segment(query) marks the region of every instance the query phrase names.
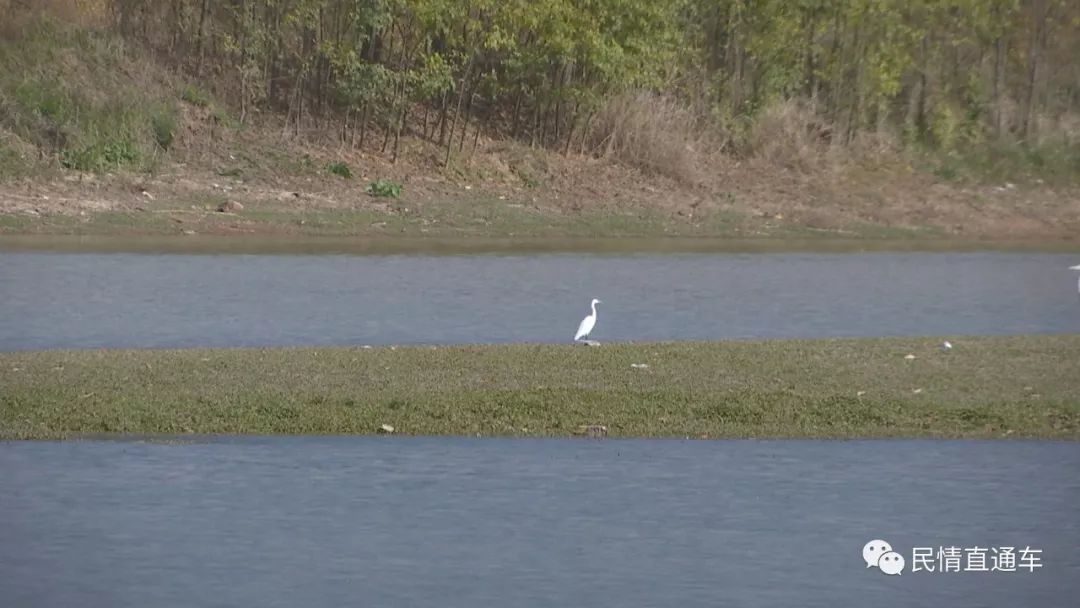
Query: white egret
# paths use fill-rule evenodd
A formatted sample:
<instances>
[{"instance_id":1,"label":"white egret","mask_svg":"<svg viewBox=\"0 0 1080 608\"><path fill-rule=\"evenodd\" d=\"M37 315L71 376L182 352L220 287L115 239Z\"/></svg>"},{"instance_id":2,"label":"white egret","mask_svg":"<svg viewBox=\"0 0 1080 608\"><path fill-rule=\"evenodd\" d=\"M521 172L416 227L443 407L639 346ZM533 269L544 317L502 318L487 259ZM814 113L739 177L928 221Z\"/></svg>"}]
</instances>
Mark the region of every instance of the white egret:
<instances>
[{"instance_id":1,"label":"white egret","mask_svg":"<svg viewBox=\"0 0 1080 608\"><path fill-rule=\"evenodd\" d=\"M1080 265L1078 265L1070 267L1071 270L1076 270L1080 271ZM1078 292L1080 292L1080 279L1078 279Z\"/></svg>"},{"instance_id":2,"label":"white egret","mask_svg":"<svg viewBox=\"0 0 1080 608\"><path fill-rule=\"evenodd\" d=\"M587 340L596 323L597 317L596 305L602 302L598 299L593 298L591 302L591 314L587 316L582 320L574 337L575 342L584 338Z\"/></svg>"}]
</instances>

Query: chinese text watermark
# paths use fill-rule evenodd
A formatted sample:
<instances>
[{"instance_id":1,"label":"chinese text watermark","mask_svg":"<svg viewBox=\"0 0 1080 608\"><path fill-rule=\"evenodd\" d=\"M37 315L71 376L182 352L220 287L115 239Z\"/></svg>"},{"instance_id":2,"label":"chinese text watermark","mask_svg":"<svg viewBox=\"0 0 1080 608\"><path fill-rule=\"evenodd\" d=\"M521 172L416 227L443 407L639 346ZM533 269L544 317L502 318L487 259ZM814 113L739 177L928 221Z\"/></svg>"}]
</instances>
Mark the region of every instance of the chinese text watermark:
<instances>
[{"instance_id":1,"label":"chinese text watermark","mask_svg":"<svg viewBox=\"0 0 1080 608\"><path fill-rule=\"evenodd\" d=\"M1042 567L1042 550L1026 546L1022 548L1014 546L986 547L975 546L962 548L957 546L912 547L909 562L902 553L895 551L888 541L876 539L864 544L862 556L867 568L876 567L883 573L889 575L900 575L910 562L910 573L1009 572L1032 572Z\"/></svg>"}]
</instances>

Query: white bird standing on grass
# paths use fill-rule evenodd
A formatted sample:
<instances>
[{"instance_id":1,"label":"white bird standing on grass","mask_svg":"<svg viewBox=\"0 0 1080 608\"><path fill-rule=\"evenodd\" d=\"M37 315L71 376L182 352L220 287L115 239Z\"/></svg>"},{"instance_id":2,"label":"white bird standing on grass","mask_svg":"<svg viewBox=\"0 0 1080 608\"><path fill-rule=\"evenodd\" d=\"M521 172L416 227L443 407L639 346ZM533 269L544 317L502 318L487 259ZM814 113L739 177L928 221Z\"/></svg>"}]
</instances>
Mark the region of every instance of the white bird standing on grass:
<instances>
[{"instance_id":1,"label":"white bird standing on grass","mask_svg":"<svg viewBox=\"0 0 1080 608\"><path fill-rule=\"evenodd\" d=\"M603 303L598 299L593 298L591 302L591 314L585 317L581 322L574 338L575 341L579 341L583 338L588 339L589 335L595 326L597 318L596 304Z\"/></svg>"}]
</instances>

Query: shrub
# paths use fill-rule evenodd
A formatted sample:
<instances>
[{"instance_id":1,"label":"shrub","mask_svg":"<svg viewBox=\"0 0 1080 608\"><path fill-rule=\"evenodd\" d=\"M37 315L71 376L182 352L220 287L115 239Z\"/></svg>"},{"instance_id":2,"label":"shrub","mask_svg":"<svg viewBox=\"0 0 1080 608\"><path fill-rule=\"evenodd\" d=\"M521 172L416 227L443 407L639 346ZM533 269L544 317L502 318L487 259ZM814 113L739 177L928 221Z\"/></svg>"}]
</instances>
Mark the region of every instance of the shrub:
<instances>
[{"instance_id":1,"label":"shrub","mask_svg":"<svg viewBox=\"0 0 1080 608\"><path fill-rule=\"evenodd\" d=\"M185 86L181 92L181 98L182 100L195 106L204 108L210 106L210 97L207 92L194 85L189 84Z\"/></svg>"},{"instance_id":2,"label":"shrub","mask_svg":"<svg viewBox=\"0 0 1080 608\"><path fill-rule=\"evenodd\" d=\"M770 104L755 117L743 136L740 147L745 156L761 159L779 167L802 172L809 172L821 167L828 150L829 140L832 134L830 126L818 117L812 104L793 99L789 99Z\"/></svg>"},{"instance_id":3,"label":"shrub","mask_svg":"<svg viewBox=\"0 0 1080 608\"><path fill-rule=\"evenodd\" d=\"M694 185L700 178L697 167L698 157L709 144L706 140L710 132L690 108L670 98L649 92L639 92L615 96L599 109L587 136L594 153L613 158L645 170L665 175Z\"/></svg>"},{"instance_id":4,"label":"shrub","mask_svg":"<svg viewBox=\"0 0 1080 608\"><path fill-rule=\"evenodd\" d=\"M79 148L74 148L65 149L61 155L61 164L66 168L84 171L100 171L117 168L132 164L138 160L138 153L132 142L125 140L111 140L113 141L100 142Z\"/></svg>"},{"instance_id":5,"label":"shrub","mask_svg":"<svg viewBox=\"0 0 1080 608\"><path fill-rule=\"evenodd\" d=\"M168 150L174 141L176 128L176 119L172 108L166 107L160 107L153 110L151 117L151 125L155 142L164 150Z\"/></svg>"},{"instance_id":6,"label":"shrub","mask_svg":"<svg viewBox=\"0 0 1080 608\"><path fill-rule=\"evenodd\" d=\"M327 171L332 174L339 176L346 179L350 179L352 175L351 171L347 164L340 162L332 162L327 167Z\"/></svg>"},{"instance_id":7,"label":"shrub","mask_svg":"<svg viewBox=\"0 0 1080 608\"><path fill-rule=\"evenodd\" d=\"M370 183L366 189L367 194L377 197L384 197L397 198L401 193L403 189L402 185L393 181L384 179L379 179Z\"/></svg>"}]
</instances>

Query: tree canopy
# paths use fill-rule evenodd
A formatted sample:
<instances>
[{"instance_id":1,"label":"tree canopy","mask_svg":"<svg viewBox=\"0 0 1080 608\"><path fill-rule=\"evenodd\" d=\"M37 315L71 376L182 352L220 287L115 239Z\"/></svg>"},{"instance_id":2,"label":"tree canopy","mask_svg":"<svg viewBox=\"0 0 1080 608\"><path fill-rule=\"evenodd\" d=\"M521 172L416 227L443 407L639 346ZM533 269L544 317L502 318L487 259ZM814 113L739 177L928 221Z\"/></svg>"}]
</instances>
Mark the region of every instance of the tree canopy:
<instances>
[{"instance_id":1,"label":"tree canopy","mask_svg":"<svg viewBox=\"0 0 1080 608\"><path fill-rule=\"evenodd\" d=\"M673 97L729 125L750 119L777 100L804 98L831 127L828 136L843 143L864 131L890 129L911 142L946 148L976 141L1007 137L1026 142L1080 111L1080 4L1066 0L842 0L420 0L105 0L116 28L126 36L141 40L199 76L223 76L245 113L255 105L282 109L295 129L306 122L338 124L343 138L363 144L377 126L384 151L410 125L421 124L419 136L461 147L470 121L538 145L567 147L584 132L593 114L615 94L642 89Z\"/></svg>"}]
</instances>

